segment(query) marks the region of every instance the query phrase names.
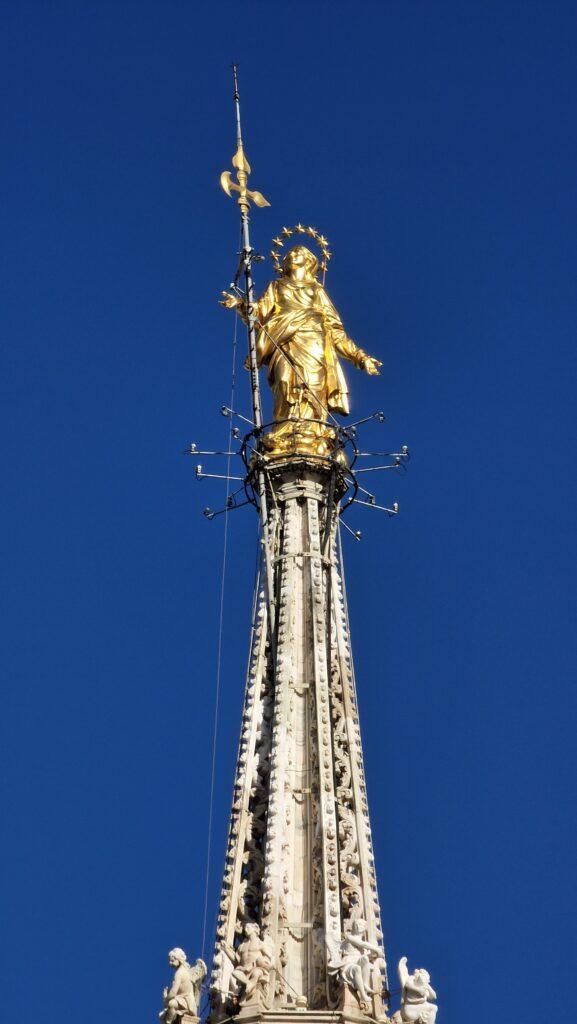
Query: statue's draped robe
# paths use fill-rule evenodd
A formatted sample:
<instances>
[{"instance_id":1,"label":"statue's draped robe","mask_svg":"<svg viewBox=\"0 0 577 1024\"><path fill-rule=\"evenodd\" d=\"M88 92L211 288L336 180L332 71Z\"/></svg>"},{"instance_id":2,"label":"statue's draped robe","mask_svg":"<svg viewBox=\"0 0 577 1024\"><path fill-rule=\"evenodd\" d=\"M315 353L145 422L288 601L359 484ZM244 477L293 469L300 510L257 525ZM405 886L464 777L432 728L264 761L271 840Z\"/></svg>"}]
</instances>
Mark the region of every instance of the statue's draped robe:
<instances>
[{"instance_id":1,"label":"statue's draped robe","mask_svg":"<svg viewBox=\"0 0 577 1024\"><path fill-rule=\"evenodd\" d=\"M340 317L322 286L317 281L300 284L282 278L271 283L255 308L258 329L257 344L258 365L268 366L268 380L274 395L274 422L317 419L326 422L328 411L348 415L349 401L346 380L338 359L339 355L361 368L368 355L346 336Z\"/></svg>"}]
</instances>

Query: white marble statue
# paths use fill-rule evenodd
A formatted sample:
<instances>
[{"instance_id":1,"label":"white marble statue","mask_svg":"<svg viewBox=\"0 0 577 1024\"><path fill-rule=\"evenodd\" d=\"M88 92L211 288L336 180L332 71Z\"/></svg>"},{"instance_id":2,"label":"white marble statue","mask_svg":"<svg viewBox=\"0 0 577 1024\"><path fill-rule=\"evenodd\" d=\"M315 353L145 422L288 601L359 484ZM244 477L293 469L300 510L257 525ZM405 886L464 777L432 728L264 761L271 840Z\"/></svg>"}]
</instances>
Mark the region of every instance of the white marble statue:
<instances>
[{"instance_id":1,"label":"white marble statue","mask_svg":"<svg viewBox=\"0 0 577 1024\"><path fill-rule=\"evenodd\" d=\"M249 921L244 928L245 935L236 952L237 958L237 965L231 975L240 987L240 998L242 1002L260 1001L265 991L267 981L275 962L274 947L266 938L261 938L258 924Z\"/></svg>"},{"instance_id":2,"label":"white marble statue","mask_svg":"<svg viewBox=\"0 0 577 1024\"><path fill-rule=\"evenodd\" d=\"M198 959L192 967L187 961L186 954L182 949L177 947L171 950L168 955L170 965L174 970L173 982L170 988L165 988L163 994L164 1009L159 1013L159 1017L163 1024L173 1024L180 1021L186 1016L198 1019L198 1014L201 985L207 973L207 967L202 959Z\"/></svg>"},{"instance_id":3,"label":"white marble statue","mask_svg":"<svg viewBox=\"0 0 577 1024\"><path fill-rule=\"evenodd\" d=\"M380 961L379 966L383 966L382 952L377 945L370 942L364 937L368 927L364 920L358 918L352 921L351 931L345 934L341 942L332 945L327 941L329 956L328 968L330 973L338 975L356 994L362 1009L369 1011L372 995L381 995L382 983L379 970L377 978L371 976L375 974L374 966L377 959Z\"/></svg>"},{"instance_id":4,"label":"white marble statue","mask_svg":"<svg viewBox=\"0 0 577 1024\"><path fill-rule=\"evenodd\" d=\"M430 975L425 969L416 969L412 975L408 971L406 957L402 957L398 966L398 972L401 989L401 1008L393 1017L394 1024L404 1024L408 1022L412 1024L435 1024L438 1008L432 1000L436 1000L437 996L430 984Z\"/></svg>"}]
</instances>

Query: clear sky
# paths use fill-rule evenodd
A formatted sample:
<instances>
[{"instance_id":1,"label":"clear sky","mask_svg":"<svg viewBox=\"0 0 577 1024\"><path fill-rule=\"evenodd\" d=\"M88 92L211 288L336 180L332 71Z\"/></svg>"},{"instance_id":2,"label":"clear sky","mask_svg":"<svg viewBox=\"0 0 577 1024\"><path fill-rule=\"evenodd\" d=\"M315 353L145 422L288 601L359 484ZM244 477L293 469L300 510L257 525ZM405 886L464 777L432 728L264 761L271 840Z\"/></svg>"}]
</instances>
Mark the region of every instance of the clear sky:
<instances>
[{"instance_id":1,"label":"clear sky","mask_svg":"<svg viewBox=\"0 0 577 1024\"><path fill-rule=\"evenodd\" d=\"M392 521L359 507L348 520L364 533L362 544L344 538L353 637L382 909L390 963L403 954L431 971L443 1022L568 1019L575 948L575 435L577 207L577 10L573 2L299 3L79 2L1 4L2 164L2 518L4 871L3 1013L22 1024L154 1021L169 974L165 953L175 943L197 956L202 942L223 520L205 521L201 508L222 503L222 483L195 483L185 445L225 446L227 424L218 411L230 394L232 319L215 301L234 273L238 212L217 186L235 148L229 62L239 60L246 142L255 185L273 204L253 218L253 242L264 254L282 224L312 223L328 235L335 253L326 284L352 338L385 363L379 380L350 372L354 413L385 409L388 421L365 436L376 446L409 443L414 456L406 480L380 479L378 496L400 502L401 515ZM255 549L255 514L247 509L231 517L206 951L210 955L242 699ZM249 408L247 380L239 368L238 405ZM272 274L268 262L257 270L259 291Z\"/></svg>"}]
</instances>

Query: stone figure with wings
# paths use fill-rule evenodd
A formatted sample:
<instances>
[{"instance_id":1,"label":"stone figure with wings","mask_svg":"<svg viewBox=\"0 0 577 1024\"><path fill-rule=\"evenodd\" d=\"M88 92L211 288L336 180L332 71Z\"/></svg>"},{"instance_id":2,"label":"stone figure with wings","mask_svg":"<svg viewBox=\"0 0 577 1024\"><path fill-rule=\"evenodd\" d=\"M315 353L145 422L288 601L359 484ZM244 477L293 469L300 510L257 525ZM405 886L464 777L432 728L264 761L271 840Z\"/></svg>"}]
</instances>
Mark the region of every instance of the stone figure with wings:
<instances>
[{"instance_id":1,"label":"stone figure with wings","mask_svg":"<svg viewBox=\"0 0 577 1024\"><path fill-rule=\"evenodd\" d=\"M163 994L164 1009L159 1013L159 1017L163 1024L172 1024L193 1018L198 1020L199 1014L200 991L207 972L207 967L203 960L199 958L193 966L188 963L185 952L180 948L174 948L169 952L168 957L170 965L174 970L173 982L170 988L165 988Z\"/></svg>"},{"instance_id":2,"label":"stone figure with wings","mask_svg":"<svg viewBox=\"0 0 577 1024\"><path fill-rule=\"evenodd\" d=\"M435 1004L436 994L430 983L430 975L425 969L415 969L411 975L407 967L407 957L402 957L398 966L398 972L401 989L401 1008L393 1017L394 1024L435 1024L438 1008Z\"/></svg>"}]
</instances>

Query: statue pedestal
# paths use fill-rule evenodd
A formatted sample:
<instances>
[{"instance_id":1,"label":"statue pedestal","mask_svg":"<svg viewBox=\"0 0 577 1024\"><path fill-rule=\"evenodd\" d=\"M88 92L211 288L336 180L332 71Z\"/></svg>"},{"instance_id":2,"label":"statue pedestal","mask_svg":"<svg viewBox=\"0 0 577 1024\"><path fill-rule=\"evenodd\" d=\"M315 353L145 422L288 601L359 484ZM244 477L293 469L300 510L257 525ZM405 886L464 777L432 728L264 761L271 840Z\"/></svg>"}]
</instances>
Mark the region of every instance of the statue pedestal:
<instances>
[{"instance_id":1,"label":"statue pedestal","mask_svg":"<svg viewBox=\"0 0 577 1024\"><path fill-rule=\"evenodd\" d=\"M239 1011L238 1015L235 1019L244 1021L248 1020L252 1021L257 1020L266 1012L261 1004L256 998L251 1001L243 1004Z\"/></svg>"},{"instance_id":2,"label":"statue pedestal","mask_svg":"<svg viewBox=\"0 0 577 1024\"><path fill-rule=\"evenodd\" d=\"M379 1018L361 1013L357 1005L356 1010L346 1011L340 1009L332 1010L312 1010L298 1007L282 1008L267 1010L253 1006L243 1008L235 1017L223 1020L222 1024L263 1024L381 1024L390 1023L389 1018L384 1016Z\"/></svg>"},{"instance_id":3,"label":"statue pedestal","mask_svg":"<svg viewBox=\"0 0 577 1024\"><path fill-rule=\"evenodd\" d=\"M383 1000L381 995L373 993L370 999L370 1004L366 1007L361 1004L359 998L356 993L352 991L348 985L343 985L339 1004L338 1008L341 1013L344 1021L365 1019L386 1022L389 1020Z\"/></svg>"},{"instance_id":4,"label":"statue pedestal","mask_svg":"<svg viewBox=\"0 0 577 1024\"><path fill-rule=\"evenodd\" d=\"M200 1024L200 1018L188 1013L184 1013L180 1018L181 1024Z\"/></svg>"}]
</instances>

